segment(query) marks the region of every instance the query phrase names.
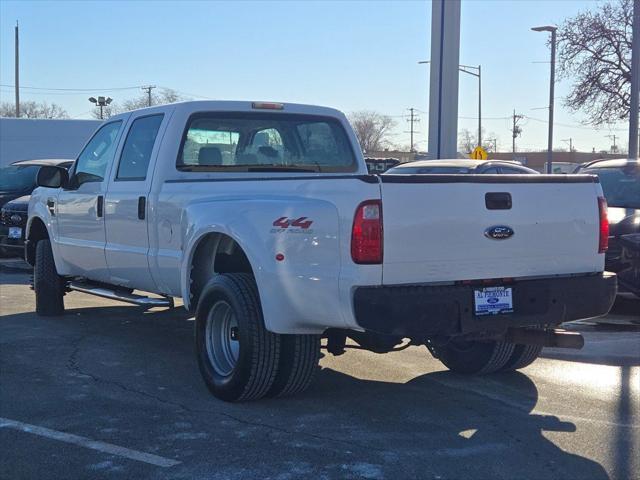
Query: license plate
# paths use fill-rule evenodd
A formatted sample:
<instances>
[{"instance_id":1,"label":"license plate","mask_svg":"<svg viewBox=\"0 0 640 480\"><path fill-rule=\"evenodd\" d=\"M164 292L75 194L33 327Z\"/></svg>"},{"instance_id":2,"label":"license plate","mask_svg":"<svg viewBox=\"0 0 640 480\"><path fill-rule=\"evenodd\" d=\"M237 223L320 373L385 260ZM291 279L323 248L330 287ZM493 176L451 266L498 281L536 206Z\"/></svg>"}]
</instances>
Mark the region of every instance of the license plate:
<instances>
[{"instance_id":1,"label":"license plate","mask_svg":"<svg viewBox=\"0 0 640 480\"><path fill-rule=\"evenodd\" d=\"M10 227L9 230L8 234L8 238L15 239L20 239L22 236L22 228L18 227Z\"/></svg>"},{"instance_id":2,"label":"license plate","mask_svg":"<svg viewBox=\"0 0 640 480\"><path fill-rule=\"evenodd\" d=\"M475 290L474 291L475 315L479 316L486 315L492 315L509 313L513 313L513 292L511 287L489 287Z\"/></svg>"}]
</instances>

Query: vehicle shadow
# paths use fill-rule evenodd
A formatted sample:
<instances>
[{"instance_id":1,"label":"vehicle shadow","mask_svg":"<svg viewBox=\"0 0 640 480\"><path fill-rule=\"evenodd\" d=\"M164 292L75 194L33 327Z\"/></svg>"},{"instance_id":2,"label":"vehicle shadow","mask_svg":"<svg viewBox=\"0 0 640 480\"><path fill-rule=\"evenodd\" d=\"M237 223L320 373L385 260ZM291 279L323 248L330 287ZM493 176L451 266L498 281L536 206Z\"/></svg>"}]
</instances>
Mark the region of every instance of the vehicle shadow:
<instances>
[{"instance_id":1,"label":"vehicle shadow","mask_svg":"<svg viewBox=\"0 0 640 480\"><path fill-rule=\"evenodd\" d=\"M415 378L404 384L360 380L331 369L322 369L313 388L305 397L318 405L323 405L326 412L340 411L342 415L368 418L367 425L373 425L379 430L393 429L405 438L380 438L382 444L388 444L390 449L400 446L403 454L419 459L429 458L430 464L456 478L576 478L605 479L609 477L602 466L595 461L564 451L544 436L543 432L576 432L576 425L556 417L532 413L538 399L538 390L534 382L525 374L517 372L475 378L444 371L429 373Z\"/></svg>"},{"instance_id":2,"label":"vehicle shadow","mask_svg":"<svg viewBox=\"0 0 640 480\"><path fill-rule=\"evenodd\" d=\"M304 455L296 445L310 445L311 450L330 451L332 456L356 455L379 462L388 478L432 478L436 474L445 478L526 478L531 479L556 478L609 479L603 467L595 461L564 451L545 436L545 432L562 432L566 435L578 435L575 424L557 417L532 413L539 399L538 387L528 375L518 372L479 377L462 376L446 371L431 372L404 383L360 379L332 368L321 368L312 387L306 393L292 398L263 400L244 404L229 404L217 400L208 393L199 376L194 356L193 325L189 314L181 308L143 312L140 308L125 306L70 308L63 316L39 318L28 312L6 317L8 324L30 327L31 334L52 340L51 330L70 340L51 344L65 358L73 350L68 360L93 387L96 396L117 386L137 399L154 399L150 404L139 406L144 410L175 408L175 414L162 410L164 416L171 415L194 422L226 441L219 424L232 418L241 418L238 428L255 428L256 442L264 443L261 431L268 430L271 446L259 447L279 451L283 462ZM630 473L631 445L627 432L621 431L611 447L624 472ZM620 403L619 422L629 422L631 407L628 398ZM344 357L346 367L351 359Z\"/></svg>"}]
</instances>

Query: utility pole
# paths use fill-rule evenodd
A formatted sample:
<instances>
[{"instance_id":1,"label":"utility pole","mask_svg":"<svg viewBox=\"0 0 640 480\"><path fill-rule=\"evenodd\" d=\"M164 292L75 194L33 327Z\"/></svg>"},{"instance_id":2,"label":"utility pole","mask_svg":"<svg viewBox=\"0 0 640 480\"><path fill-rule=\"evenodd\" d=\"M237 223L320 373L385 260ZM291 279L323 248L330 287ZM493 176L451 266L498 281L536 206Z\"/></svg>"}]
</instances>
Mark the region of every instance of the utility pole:
<instances>
[{"instance_id":1,"label":"utility pole","mask_svg":"<svg viewBox=\"0 0 640 480\"><path fill-rule=\"evenodd\" d=\"M514 109L513 113L513 117L512 140L512 151L515 155L516 149L516 137L520 135L522 131L522 129L517 125L518 121L522 119L523 117L522 115L518 115L515 113L515 109Z\"/></svg>"},{"instance_id":2,"label":"utility pole","mask_svg":"<svg viewBox=\"0 0 640 480\"><path fill-rule=\"evenodd\" d=\"M410 108L408 109L410 112L410 117L406 120L411 123L410 124L410 152L415 152L414 143L414 133L417 133L414 127L414 124L420 122L420 120L416 114L415 113L414 108Z\"/></svg>"},{"instance_id":3,"label":"utility pole","mask_svg":"<svg viewBox=\"0 0 640 480\"><path fill-rule=\"evenodd\" d=\"M496 153L497 151L497 138L490 138L486 141L490 143L489 144L493 146L493 152Z\"/></svg>"},{"instance_id":4,"label":"utility pole","mask_svg":"<svg viewBox=\"0 0 640 480\"><path fill-rule=\"evenodd\" d=\"M573 152L573 148L572 139L571 137L568 139L561 140L564 142L569 144L569 151L570 153Z\"/></svg>"},{"instance_id":5,"label":"utility pole","mask_svg":"<svg viewBox=\"0 0 640 480\"><path fill-rule=\"evenodd\" d=\"M15 106L16 118L20 118L20 109L19 86L19 30L18 21L16 21L15 32Z\"/></svg>"},{"instance_id":6,"label":"utility pole","mask_svg":"<svg viewBox=\"0 0 640 480\"><path fill-rule=\"evenodd\" d=\"M151 107L152 105L152 95L151 93L152 89L156 88L156 86L154 85L147 85L149 86L145 86L141 87L141 89L146 91L148 96L148 107Z\"/></svg>"},{"instance_id":7,"label":"utility pole","mask_svg":"<svg viewBox=\"0 0 640 480\"><path fill-rule=\"evenodd\" d=\"M630 115L629 128L628 159L638 159L638 123L640 98L640 0L634 0L632 32L632 48L631 71Z\"/></svg>"},{"instance_id":8,"label":"utility pole","mask_svg":"<svg viewBox=\"0 0 640 480\"><path fill-rule=\"evenodd\" d=\"M618 149L617 151L616 138L618 137L614 134L610 135L607 135L608 138L612 139L613 143L611 150L612 153L617 153Z\"/></svg>"}]
</instances>

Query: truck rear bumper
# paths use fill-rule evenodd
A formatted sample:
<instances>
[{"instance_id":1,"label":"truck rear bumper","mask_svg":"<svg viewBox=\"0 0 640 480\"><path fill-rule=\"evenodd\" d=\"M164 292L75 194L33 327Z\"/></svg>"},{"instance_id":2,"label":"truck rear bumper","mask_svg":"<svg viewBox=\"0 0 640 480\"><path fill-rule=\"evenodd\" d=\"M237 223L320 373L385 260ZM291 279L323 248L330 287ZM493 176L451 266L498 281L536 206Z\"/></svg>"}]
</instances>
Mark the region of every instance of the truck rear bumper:
<instances>
[{"instance_id":1,"label":"truck rear bumper","mask_svg":"<svg viewBox=\"0 0 640 480\"><path fill-rule=\"evenodd\" d=\"M606 315L613 304L617 289L617 279L615 273L606 272L598 274L513 281L508 286L513 287L513 313L484 316L475 316L474 311L474 290L488 285L409 285L366 287L357 287L354 296L354 310L357 323L366 330L385 334L412 337L444 335L457 335L478 332L498 332L510 327L545 326L554 326L567 321Z\"/></svg>"}]
</instances>

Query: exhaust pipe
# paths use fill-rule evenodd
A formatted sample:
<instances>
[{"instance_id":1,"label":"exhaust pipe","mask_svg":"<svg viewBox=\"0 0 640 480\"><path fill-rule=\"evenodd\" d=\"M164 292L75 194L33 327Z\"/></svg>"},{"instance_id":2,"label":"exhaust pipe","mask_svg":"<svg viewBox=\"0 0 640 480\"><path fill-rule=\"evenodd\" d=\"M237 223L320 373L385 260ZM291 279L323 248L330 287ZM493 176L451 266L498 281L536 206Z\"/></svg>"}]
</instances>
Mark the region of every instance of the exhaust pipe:
<instances>
[{"instance_id":1,"label":"exhaust pipe","mask_svg":"<svg viewBox=\"0 0 640 480\"><path fill-rule=\"evenodd\" d=\"M536 330L529 329L508 329L506 336L506 340L513 343L528 345L539 345L545 347L565 348L574 349L582 349L584 345L584 338L580 333L567 331L562 329Z\"/></svg>"}]
</instances>

